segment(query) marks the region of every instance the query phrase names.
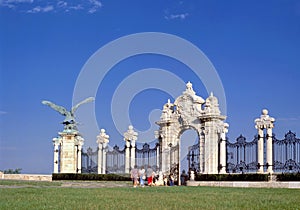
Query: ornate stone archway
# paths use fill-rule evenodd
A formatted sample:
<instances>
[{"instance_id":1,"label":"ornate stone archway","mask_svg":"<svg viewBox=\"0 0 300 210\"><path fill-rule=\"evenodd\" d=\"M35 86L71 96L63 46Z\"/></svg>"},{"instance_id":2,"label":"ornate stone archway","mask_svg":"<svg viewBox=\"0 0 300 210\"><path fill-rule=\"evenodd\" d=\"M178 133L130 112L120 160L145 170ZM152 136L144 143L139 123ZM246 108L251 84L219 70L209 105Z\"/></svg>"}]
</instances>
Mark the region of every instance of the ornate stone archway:
<instances>
[{"instance_id":1,"label":"ornate stone archway","mask_svg":"<svg viewBox=\"0 0 300 210\"><path fill-rule=\"evenodd\" d=\"M170 161L171 155L170 155L172 147L178 147L177 154L175 156L175 163L179 165L181 159L179 153L180 149L180 137L183 132L191 129L196 130L199 138L199 173L209 174L226 173L226 135L228 127L228 124L224 122L226 118L226 116L221 115L217 98L212 94L205 100L199 96L197 96L192 87L192 85L189 81L186 85L186 89L181 96L176 99L174 103L170 103L170 99L164 106L160 120L155 123L159 125L159 129L156 133L156 138L158 138L160 143L160 169L167 174L170 171L171 167Z\"/></svg>"}]
</instances>

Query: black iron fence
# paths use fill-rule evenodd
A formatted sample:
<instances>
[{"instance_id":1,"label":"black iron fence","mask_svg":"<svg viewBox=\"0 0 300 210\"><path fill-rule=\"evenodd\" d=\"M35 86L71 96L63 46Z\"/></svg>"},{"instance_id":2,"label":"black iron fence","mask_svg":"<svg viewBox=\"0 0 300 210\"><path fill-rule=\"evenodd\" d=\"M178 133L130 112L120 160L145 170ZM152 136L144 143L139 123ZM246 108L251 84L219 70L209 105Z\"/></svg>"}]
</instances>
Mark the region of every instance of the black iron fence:
<instances>
[{"instance_id":1,"label":"black iron fence","mask_svg":"<svg viewBox=\"0 0 300 210\"><path fill-rule=\"evenodd\" d=\"M137 146L135 156L135 163L139 169L140 168L143 166L146 169L149 165L154 171L158 170L159 165L157 157L158 157L158 153L157 155L159 144L157 143L154 144L156 145L152 148L151 149L150 144L146 143L142 144L143 145L137 144ZM141 146L141 149L138 148Z\"/></svg>"},{"instance_id":2,"label":"black iron fence","mask_svg":"<svg viewBox=\"0 0 300 210\"><path fill-rule=\"evenodd\" d=\"M249 142L247 142L245 137L241 136L237 138L236 143L227 142L227 170L229 173L250 172L256 172L259 166L257 159L257 146L258 138L256 135L253 140ZM290 172L300 172L300 139L296 138L296 134L290 131L285 134L285 139L277 139L275 135L272 136L273 142L273 172L283 172L285 173ZM264 136L264 144L266 144L266 136ZM262 166L267 169L268 165L266 164ZM264 149L264 156L266 159L266 152ZM263 161L266 163L266 160Z\"/></svg>"},{"instance_id":3,"label":"black iron fence","mask_svg":"<svg viewBox=\"0 0 300 210\"><path fill-rule=\"evenodd\" d=\"M82 151L82 157L81 155L82 160L82 164L81 169L82 173L98 173L98 165L97 161L98 157L98 150L97 148L94 152L91 147L89 147L86 152Z\"/></svg>"},{"instance_id":4,"label":"black iron fence","mask_svg":"<svg viewBox=\"0 0 300 210\"><path fill-rule=\"evenodd\" d=\"M227 139L226 171L229 173L252 173L257 171L259 166L257 159L257 148L258 136L255 136L252 141L248 141L244 136L240 135L233 144ZM296 137L295 133L290 131L285 134L284 139L277 139L275 135L272 136L273 142L273 171L276 172L292 173L296 172L300 172L300 139ZM135 163L139 168L151 166L154 171L159 170L159 144L154 142L147 144L148 143L141 144L137 143L135 151ZM120 174L125 172L125 146L121 149L116 145L112 148L107 149L106 158L106 173L115 173ZM82 173L97 173L98 165L97 166L98 150L93 151L92 148L88 148L86 152L82 151ZM189 169L199 173L199 161L200 156L199 143L189 147L187 156ZM176 161L172 161L175 157L171 151L170 153L170 164L172 169L176 170L176 165L171 165ZM268 168L267 163L261 167ZM266 144L266 136L264 136L264 144ZM131 158L131 148L129 148L130 156ZM264 156L266 159L266 151L264 151ZM178 149L174 147L172 151ZM265 164L268 161L264 160Z\"/></svg>"},{"instance_id":5,"label":"black iron fence","mask_svg":"<svg viewBox=\"0 0 300 210\"><path fill-rule=\"evenodd\" d=\"M149 166L154 170L158 170L159 165L158 160L158 154L159 143L151 142L156 144L151 148L150 144L145 143L141 144L137 143L135 151L135 164L139 168L143 167L146 168ZM106 173L111 173L120 174L125 173L125 153L126 147L121 148L116 145L114 147L106 149ZM98 158L98 149L94 151L89 147L86 152L82 150L82 173L98 173L98 166L97 162ZM130 160L132 155L131 152L131 148L129 148L129 158Z\"/></svg>"},{"instance_id":6,"label":"black iron fence","mask_svg":"<svg viewBox=\"0 0 300 210\"><path fill-rule=\"evenodd\" d=\"M262 166L259 165L257 159L257 148L258 136L255 136L252 141L247 141L244 136L240 135L236 140L236 142L232 143L227 139L227 150L226 171L229 173L250 173L257 172L259 167L264 167L265 171L268 166L266 159L266 143L267 135L264 136L264 163L267 163ZM275 135L272 136L273 142L273 171L278 172L289 173L300 172L300 139L296 137L296 134L290 131L285 134L284 139L277 139ZM199 143L189 147L189 149L187 157L190 170L197 172L199 171Z\"/></svg>"}]
</instances>

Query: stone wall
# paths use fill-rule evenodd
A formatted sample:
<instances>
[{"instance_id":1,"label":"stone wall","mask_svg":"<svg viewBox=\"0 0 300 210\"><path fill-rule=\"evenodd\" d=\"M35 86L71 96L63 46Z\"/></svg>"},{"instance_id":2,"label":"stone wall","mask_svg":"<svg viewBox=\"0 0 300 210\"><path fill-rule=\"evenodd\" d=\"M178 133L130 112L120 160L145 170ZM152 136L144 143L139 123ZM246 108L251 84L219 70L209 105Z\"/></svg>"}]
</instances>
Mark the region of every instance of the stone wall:
<instances>
[{"instance_id":1,"label":"stone wall","mask_svg":"<svg viewBox=\"0 0 300 210\"><path fill-rule=\"evenodd\" d=\"M266 182L239 182L221 181L188 181L187 184L187 186L203 186L222 187L242 187L249 188L247 187L258 188L296 188L300 189L300 182L272 182L274 181Z\"/></svg>"},{"instance_id":2,"label":"stone wall","mask_svg":"<svg viewBox=\"0 0 300 210\"><path fill-rule=\"evenodd\" d=\"M52 181L52 175L47 175L31 174L6 174L0 173L0 179L11 180L19 180L36 181Z\"/></svg>"}]
</instances>

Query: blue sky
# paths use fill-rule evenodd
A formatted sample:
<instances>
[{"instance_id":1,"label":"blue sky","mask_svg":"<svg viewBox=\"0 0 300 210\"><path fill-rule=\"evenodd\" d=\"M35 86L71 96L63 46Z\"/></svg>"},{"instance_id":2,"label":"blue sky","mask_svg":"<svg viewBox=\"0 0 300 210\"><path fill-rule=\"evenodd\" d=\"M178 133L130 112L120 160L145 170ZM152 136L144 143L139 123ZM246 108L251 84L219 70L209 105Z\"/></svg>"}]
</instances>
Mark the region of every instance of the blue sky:
<instances>
[{"instance_id":1,"label":"blue sky","mask_svg":"<svg viewBox=\"0 0 300 210\"><path fill-rule=\"evenodd\" d=\"M271 116L276 118L276 126L274 132L278 138L282 138L287 131L291 130L299 134L300 122L300 100L299 96L300 62L300 2L296 0L244 1L233 0L227 1L175 1L168 0L138 1L114 1L80 0L74 1L0 0L0 170L11 168L23 168L22 173L51 173L53 154L52 140L62 128L61 122L64 118L40 102L45 99L70 108L76 81L84 65L95 52L108 43L126 35L144 32L161 32L175 35L189 41L203 51L215 67L223 84L227 102L227 121L230 125L228 136L231 142L242 133L251 141L256 132L253 121L260 115L261 109L268 108ZM181 62L159 55L141 55L131 57L115 65L107 74L99 86L95 103L95 110L98 126L105 129L110 136L111 144L123 145L122 135L117 131L110 113L112 97L119 84L129 75L141 69L150 68L166 69L179 77L184 81L191 81L197 94L205 98L209 95L199 78ZM154 109L161 109L171 94L158 90L150 89L141 92L135 96L130 105L129 113L133 126L140 130L146 130L153 121L149 121L149 113ZM83 133L87 145L96 148L96 135ZM173 86L180 92L184 90L185 86ZM142 79L136 83L143 84ZM88 125L82 123L81 128Z\"/></svg>"}]
</instances>

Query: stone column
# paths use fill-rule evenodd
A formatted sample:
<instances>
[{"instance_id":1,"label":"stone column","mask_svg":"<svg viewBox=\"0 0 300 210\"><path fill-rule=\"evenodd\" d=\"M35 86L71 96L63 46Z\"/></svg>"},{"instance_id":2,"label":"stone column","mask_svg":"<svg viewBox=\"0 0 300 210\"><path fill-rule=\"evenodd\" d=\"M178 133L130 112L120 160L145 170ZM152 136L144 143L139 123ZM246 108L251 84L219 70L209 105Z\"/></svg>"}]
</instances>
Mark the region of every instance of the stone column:
<instances>
[{"instance_id":1,"label":"stone column","mask_svg":"<svg viewBox=\"0 0 300 210\"><path fill-rule=\"evenodd\" d=\"M159 170L160 166L160 146L161 145L157 144L156 157L156 166L157 168L155 169Z\"/></svg>"},{"instance_id":2,"label":"stone column","mask_svg":"<svg viewBox=\"0 0 300 210\"><path fill-rule=\"evenodd\" d=\"M267 172L269 173L273 173L273 149L272 132L272 128L267 128L267 167L268 165Z\"/></svg>"},{"instance_id":3,"label":"stone column","mask_svg":"<svg viewBox=\"0 0 300 210\"><path fill-rule=\"evenodd\" d=\"M135 153L136 147L135 140L132 140L131 143L131 149L130 160L131 158L130 163L130 167L131 169L134 168L135 164L136 166L136 158Z\"/></svg>"},{"instance_id":4,"label":"stone column","mask_svg":"<svg viewBox=\"0 0 300 210\"><path fill-rule=\"evenodd\" d=\"M220 144L220 167L221 165L220 172L218 173L222 174L225 174L226 172L226 134L228 131L228 127L230 126L226 123L224 123L224 126L222 130L221 130L222 132L220 136L221 137L220 140L221 141Z\"/></svg>"},{"instance_id":5,"label":"stone column","mask_svg":"<svg viewBox=\"0 0 300 210\"><path fill-rule=\"evenodd\" d=\"M102 143L99 143L98 146L98 174L102 174L102 167L103 169L102 162L102 158L103 154L102 156L103 150L102 146L103 147Z\"/></svg>"},{"instance_id":6,"label":"stone column","mask_svg":"<svg viewBox=\"0 0 300 210\"><path fill-rule=\"evenodd\" d=\"M161 134L162 142L161 140L160 151L160 165L161 163L159 170L160 170L164 173L168 171L169 170L170 156L170 149L168 145L169 143L169 139L168 139L165 131L164 130Z\"/></svg>"},{"instance_id":7,"label":"stone column","mask_svg":"<svg viewBox=\"0 0 300 210\"><path fill-rule=\"evenodd\" d=\"M101 129L100 132L100 133L97 137L98 149L98 174L105 174L106 172L106 150L107 144L109 141L109 135L106 134L105 129Z\"/></svg>"},{"instance_id":8,"label":"stone column","mask_svg":"<svg viewBox=\"0 0 300 210\"><path fill-rule=\"evenodd\" d=\"M106 159L107 147L107 143L103 143L103 149L102 156L103 154L102 161L102 173L105 174L106 174Z\"/></svg>"},{"instance_id":9,"label":"stone column","mask_svg":"<svg viewBox=\"0 0 300 210\"><path fill-rule=\"evenodd\" d=\"M130 141L126 141L125 157L125 173L130 173Z\"/></svg>"},{"instance_id":10,"label":"stone column","mask_svg":"<svg viewBox=\"0 0 300 210\"><path fill-rule=\"evenodd\" d=\"M58 173L59 171L58 165L59 161L59 138L53 138L54 150L54 169L53 173Z\"/></svg>"},{"instance_id":11,"label":"stone column","mask_svg":"<svg viewBox=\"0 0 300 210\"><path fill-rule=\"evenodd\" d=\"M200 149L199 153L200 157L199 155L200 169L200 173L203 173L205 169L204 167L205 157L205 136L203 131L201 131L199 139L199 151Z\"/></svg>"},{"instance_id":12,"label":"stone column","mask_svg":"<svg viewBox=\"0 0 300 210\"><path fill-rule=\"evenodd\" d=\"M128 128L128 129L124 134L124 140L126 145L125 154L125 173L129 173L130 171L130 167L132 167L133 168L135 164L135 142L137 139L138 133L133 130L133 126L131 124ZM134 144L134 149L131 150L131 155L132 157L130 162L130 145L131 141L133 146ZM133 159L134 157L134 161ZM130 163L131 161L131 165Z\"/></svg>"},{"instance_id":13,"label":"stone column","mask_svg":"<svg viewBox=\"0 0 300 210\"><path fill-rule=\"evenodd\" d=\"M77 164L77 173L81 173L81 166L82 164L81 163L82 159L81 161L82 151L82 146L80 143L78 146L78 151L77 158L78 156L77 161L78 161Z\"/></svg>"},{"instance_id":14,"label":"stone column","mask_svg":"<svg viewBox=\"0 0 300 210\"><path fill-rule=\"evenodd\" d=\"M257 150L258 158L257 156L258 166L258 171L256 172L260 173L263 173L264 171L263 164L264 166L264 138L263 134L264 136L263 130L259 128L258 131L258 140L257 145L258 143Z\"/></svg>"},{"instance_id":15,"label":"stone column","mask_svg":"<svg viewBox=\"0 0 300 210\"><path fill-rule=\"evenodd\" d=\"M219 122L213 119L210 121L205 122L205 169L204 173L213 174L218 174L218 170L219 166L218 157L219 153L218 149L219 143L219 139L218 128Z\"/></svg>"},{"instance_id":16,"label":"stone column","mask_svg":"<svg viewBox=\"0 0 300 210\"><path fill-rule=\"evenodd\" d=\"M263 163L264 157L263 159L264 146L263 139L264 141L263 135L264 137L264 129L267 129L267 146L266 150L267 154L267 170L269 173L273 173L273 165L272 138L272 129L274 126L275 119L274 118L269 116L268 114L268 110L263 108L261 116L255 120L255 126L258 131L258 137L259 135L258 144L258 162L261 166L258 170L259 174L264 172L263 167Z\"/></svg>"}]
</instances>

